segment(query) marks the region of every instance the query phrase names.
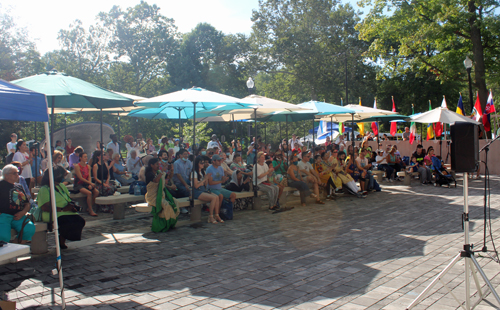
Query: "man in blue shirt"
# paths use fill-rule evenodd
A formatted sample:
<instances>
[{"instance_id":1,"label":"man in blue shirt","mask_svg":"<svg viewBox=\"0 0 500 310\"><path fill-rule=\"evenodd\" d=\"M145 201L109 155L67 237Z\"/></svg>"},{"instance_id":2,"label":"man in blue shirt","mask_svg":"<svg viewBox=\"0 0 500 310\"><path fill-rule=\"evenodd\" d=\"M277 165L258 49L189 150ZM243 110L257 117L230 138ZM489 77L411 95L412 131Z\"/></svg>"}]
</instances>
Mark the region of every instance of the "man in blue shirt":
<instances>
[{"instance_id":1,"label":"man in blue shirt","mask_svg":"<svg viewBox=\"0 0 500 310\"><path fill-rule=\"evenodd\" d=\"M189 154L186 149L182 149L178 152L180 157L174 163L174 174L173 181L177 188L179 193L183 197L189 197L190 192L189 187L190 181L190 177L193 167L192 162L187 159Z\"/></svg>"},{"instance_id":2,"label":"man in blue shirt","mask_svg":"<svg viewBox=\"0 0 500 310\"><path fill-rule=\"evenodd\" d=\"M233 204L236 199L236 194L233 192L223 188L221 184L225 183L229 177L225 176L223 168L221 166L222 159L219 155L215 154L212 158L212 164L207 168L206 173L208 177L208 187L212 193L218 195L222 195L224 198L229 199Z\"/></svg>"}]
</instances>

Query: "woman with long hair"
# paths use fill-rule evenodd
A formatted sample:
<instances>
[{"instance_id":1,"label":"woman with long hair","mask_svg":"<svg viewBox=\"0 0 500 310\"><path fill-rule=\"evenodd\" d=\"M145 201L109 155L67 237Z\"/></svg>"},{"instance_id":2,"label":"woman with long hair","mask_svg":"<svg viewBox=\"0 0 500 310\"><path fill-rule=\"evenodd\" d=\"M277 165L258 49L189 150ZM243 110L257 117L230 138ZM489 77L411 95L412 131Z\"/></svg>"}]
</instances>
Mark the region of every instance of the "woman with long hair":
<instances>
[{"instance_id":1,"label":"woman with long hair","mask_svg":"<svg viewBox=\"0 0 500 310\"><path fill-rule=\"evenodd\" d=\"M96 187L91 178L90 167L87 163L88 157L87 153L84 152L79 155L80 162L74 165L74 185L73 190L78 191L83 194L87 196L87 201L88 211L91 216L98 216L93 210L93 206L95 205L95 200L98 195L99 197L99 192Z\"/></svg>"},{"instance_id":2,"label":"woman with long hair","mask_svg":"<svg viewBox=\"0 0 500 310\"><path fill-rule=\"evenodd\" d=\"M28 146L26 142L20 139L17 143L16 148L16 152L13 157L11 161L16 161L20 163L23 169L22 168L21 176L23 176L25 180L27 185L31 188L33 186L30 186L30 181L32 177L32 173L31 164L33 160L30 155Z\"/></svg>"},{"instance_id":3,"label":"woman with long hair","mask_svg":"<svg viewBox=\"0 0 500 310\"><path fill-rule=\"evenodd\" d=\"M110 184L110 180L109 167L106 161L101 162L101 151L94 151L93 163L94 162L92 169L92 174L97 188L99 192L102 196L108 196L113 195L115 191L115 187Z\"/></svg>"},{"instance_id":4,"label":"woman with long hair","mask_svg":"<svg viewBox=\"0 0 500 310\"><path fill-rule=\"evenodd\" d=\"M210 203L209 208L209 214L208 223L216 224L218 222L225 222L220 218L219 213L223 198L222 194L218 195L211 193L207 192L208 179L208 175L205 174L204 164L205 164L203 157L199 156L195 160L194 167L193 165L194 172L192 180L192 185L194 188L194 199L196 199Z\"/></svg>"}]
</instances>

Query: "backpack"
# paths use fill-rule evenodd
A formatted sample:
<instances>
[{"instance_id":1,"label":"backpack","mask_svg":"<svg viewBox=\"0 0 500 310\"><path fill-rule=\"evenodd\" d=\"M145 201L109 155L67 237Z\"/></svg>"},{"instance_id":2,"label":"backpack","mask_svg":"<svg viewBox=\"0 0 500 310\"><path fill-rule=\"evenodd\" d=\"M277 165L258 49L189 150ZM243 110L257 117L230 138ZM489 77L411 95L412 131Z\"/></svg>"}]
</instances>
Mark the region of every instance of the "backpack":
<instances>
[{"instance_id":1,"label":"backpack","mask_svg":"<svg viewBox=\"0 0 500 310\"><path fill-rule=\"evenodd\" d=\"M135 181L131 183L129 189L129 194L134 195L134 188L137 183L141 188L141 195L145 195L147 191L147 186L145 182L139 181Z\"/></svg>"},{"instance_id":2,"label":"backpack","mask_svg":"<svg viewBox=\"0 0 500 310\"><path fill-rule=\"evenodd\" d=\"M219 214L222 220L232 220L233 218L233 203L224 199L223 200L222 205L220 209L220 213Z\"/></svg>"}]
</instances>

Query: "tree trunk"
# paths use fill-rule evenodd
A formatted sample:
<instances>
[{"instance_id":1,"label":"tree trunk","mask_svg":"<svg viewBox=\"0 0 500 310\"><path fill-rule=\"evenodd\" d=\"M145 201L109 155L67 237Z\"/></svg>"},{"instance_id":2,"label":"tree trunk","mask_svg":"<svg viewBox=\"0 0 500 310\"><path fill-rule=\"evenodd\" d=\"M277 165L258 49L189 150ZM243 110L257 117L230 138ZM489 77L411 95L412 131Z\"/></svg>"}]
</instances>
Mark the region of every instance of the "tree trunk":
<instances>
[{"instance_id":1,"label":"tree trunk","mask_svg":"<svg viewBox=\"0 0 500 310\"><path fill-rule=\"evenodd\" d=\"M474 68L474 86L477 88L481 105L482 111L486 110L485 109L486 103L488 95L485 78L485 68L483 47L482 42L481 31L477 25L477 15L475 1L472 0L468 2L468 8L471 15L468 22L471 28L470 31L470 35L473 48ZM472 106L474 105L475 100L471 100Z\"/></svg>"}]
</instances>

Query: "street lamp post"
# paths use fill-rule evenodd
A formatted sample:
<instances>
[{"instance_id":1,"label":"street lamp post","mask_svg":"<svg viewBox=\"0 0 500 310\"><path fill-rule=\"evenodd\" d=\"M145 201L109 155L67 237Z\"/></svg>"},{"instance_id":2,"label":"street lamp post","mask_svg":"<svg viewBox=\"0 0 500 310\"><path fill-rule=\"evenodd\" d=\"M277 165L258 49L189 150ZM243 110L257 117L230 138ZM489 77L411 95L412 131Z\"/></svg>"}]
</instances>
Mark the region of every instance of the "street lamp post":
<instances>
[{"instance_id":1,"label":"street lamp post","mask_svg":"<svg viewBox=\"0 0 500 310\"><path fill-rule=\"evenodd\" d=\"M257 119L256 108L254 108L254 129L255 133L254 134L255 140L253 148L254 156L254 160L253 164L255 168L254 171L254 182L253 186L254 192L254 196L257 197L257 157L256 159L257 151ZM252 92L255 85L253 80L250 76L246 83L249 93L249 95L252 95ZM252 140L250 135L250 141L249 145L250 145Z\"/></svg>"},{"instance_id":2,"label":"street lamp post","mask_svg":"<svg viewBox=\"0 0 500 310\"><path fill-rule=\"evenodd\" d=\"M469 112L473 107L473 96L472 92L471 75L471 70L473 63L471 59L467 56L466 55L466 59L464 61L464 65L467 71L468 77L469 95L470 106L471 105Z\"/></svg>"}]
</instances>

